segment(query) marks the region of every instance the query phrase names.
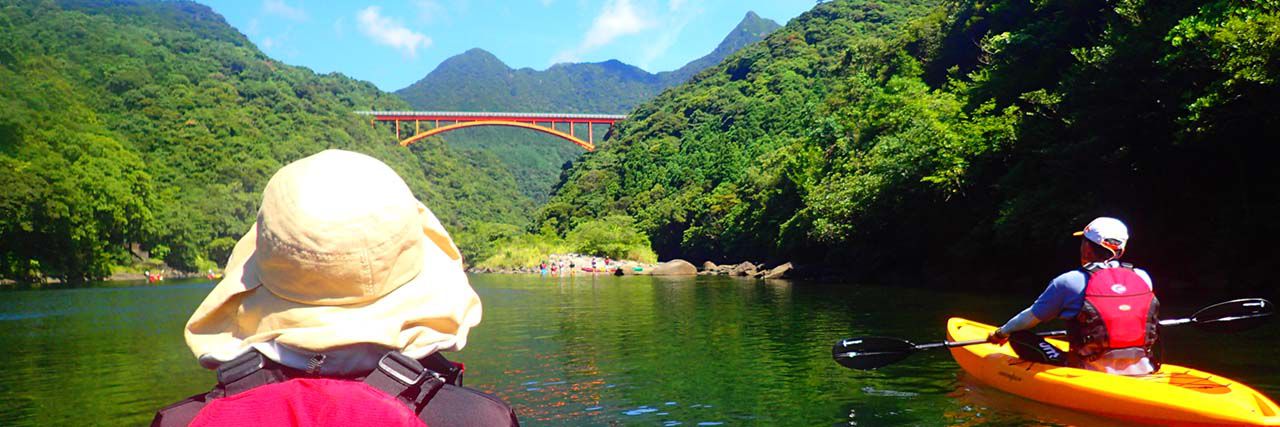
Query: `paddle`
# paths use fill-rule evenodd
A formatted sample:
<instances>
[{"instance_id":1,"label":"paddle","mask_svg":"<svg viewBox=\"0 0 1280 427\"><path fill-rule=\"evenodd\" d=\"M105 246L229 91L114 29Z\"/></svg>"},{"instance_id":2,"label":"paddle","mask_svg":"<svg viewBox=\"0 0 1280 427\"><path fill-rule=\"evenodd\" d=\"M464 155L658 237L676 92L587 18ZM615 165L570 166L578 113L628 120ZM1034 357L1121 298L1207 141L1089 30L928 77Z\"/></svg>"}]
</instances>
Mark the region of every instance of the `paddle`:
<instances>
[{"instance_id":1,"label":"paddle","mask_svg":"<svg viewBox=\"0 0 1280 427\"><path fill-rule=\"evenodd\" d=\"M897 338L872 336L844 339L836 342L832 349L832 356L835 361L846 368L866 370L879 368L902 360L917 351L939 348L951 348L986 343L986 339L953 342L947 341L917 345L909 341ZM1264 299L1253 298L1229 301L1212 305L1204 308L1187 318L1160 320L1161 326L1175 326L1191 323L1202 329L1214 332L1238 332L1259 326L1273 314L1274 310L1271 303ZM1067 335L1065 330L1034 333L1035 336L1046 337Z\"/></svg>"}]
</instances>

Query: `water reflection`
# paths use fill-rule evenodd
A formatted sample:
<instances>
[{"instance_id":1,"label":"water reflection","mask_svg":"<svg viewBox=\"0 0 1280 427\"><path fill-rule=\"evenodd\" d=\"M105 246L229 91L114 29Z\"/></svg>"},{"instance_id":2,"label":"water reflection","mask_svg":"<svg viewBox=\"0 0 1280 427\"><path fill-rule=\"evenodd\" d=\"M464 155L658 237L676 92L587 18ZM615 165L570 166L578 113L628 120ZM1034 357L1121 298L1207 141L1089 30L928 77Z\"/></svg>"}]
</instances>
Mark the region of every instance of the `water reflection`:
<instances>
[{"instance_id":1,"label":"water reflection","mask_svg":"<svg viewBox=\"0 0 1280 427\"><path fill-rule=\"evenodd\" d=\"M1107 422L1014 397L965 380L946 351L924 352L875 372L849 371L830 361L830 345L838 339L858 335L896 336L923 342L941 339L947 315L997 320L1017 311L1036 295L998 295L811 282L763 281L713 277L670 279L647 277L581 276L561 279L532 276L476 275L470 277L484 304L484 322L473 331L466 350L450 357L467 363L467 384L500 396L515 407L526 425L988 425L1096 425ZM198 367L182 341L182 325L212 285L198 284L0 292L0 368L0 425L106 424L145 425L156 408L209 388L214 376ZM1166 331L1169 358L1244 381L1273 396L1280 395L1279 350L1270 345L1280 334L1280 327L1274 326L1239 335L1219 337L1192 330ZM1194 306L1166 300L1166 313L1193 312Z\"/></svg>"}]
</instances>

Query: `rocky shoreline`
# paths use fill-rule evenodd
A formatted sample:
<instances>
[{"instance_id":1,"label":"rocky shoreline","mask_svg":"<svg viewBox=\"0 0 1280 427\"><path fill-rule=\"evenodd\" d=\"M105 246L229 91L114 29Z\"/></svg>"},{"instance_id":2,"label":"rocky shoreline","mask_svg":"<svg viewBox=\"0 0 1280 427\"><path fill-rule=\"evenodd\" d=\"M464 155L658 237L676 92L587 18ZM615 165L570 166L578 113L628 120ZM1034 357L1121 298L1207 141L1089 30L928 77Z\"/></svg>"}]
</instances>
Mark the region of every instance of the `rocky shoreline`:
<instances>
[{"instance_id":1,"label":"rocky shoreline","mask_svg":"<svg viewBox=\"0 0 1280 427\"><path fill-rule=\"evenodd\" d=\"M553 254L548 257L546 271L540 266L533 266L506 268L494 268L472 267L466 268L468 273L515 274L544 274L556 276L587 274L674 276L716 275L765 279L781 279L793 277L795 268L790 261L769 268L763 263L742 262L737 264L718 265L710 261L703 262L701 269L686 260L676 259L660 263L645 263L629 260L613 260L602 257L594 257L577 254Z\"/></svg>"}]
</instances>

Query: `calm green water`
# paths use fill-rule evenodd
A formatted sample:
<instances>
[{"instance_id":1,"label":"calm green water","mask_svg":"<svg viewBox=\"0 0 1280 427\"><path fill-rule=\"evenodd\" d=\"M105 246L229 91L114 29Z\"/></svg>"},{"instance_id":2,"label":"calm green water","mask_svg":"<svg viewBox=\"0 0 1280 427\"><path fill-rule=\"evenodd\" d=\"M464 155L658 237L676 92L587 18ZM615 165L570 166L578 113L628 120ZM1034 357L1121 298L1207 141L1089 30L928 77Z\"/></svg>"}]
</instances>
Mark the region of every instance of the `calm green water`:
<instances>
[{"instance_id":1,"label":"calm green water","mask_svg":"<svg viewBox=\"0 0 1280 427\"><path fill-rule=\"evenodd\" d=\"M573 281L532 276L472 275L472 283L484 301L484 320L464 351L450 356L468 364L467 384L502 397L516 409L525 425L1003 425L1046 424L1106 425L1106 421L1037 404L975 384L963 376L945 351L921 354L877 372L857 372L841 368L830 360L830 344L843 337L870 334L904 337L924 342L941 338L943 321L951 314L999 322L1035 298L1036 288L1019 295L999 296L829 283L740 280L725 278L578 277ZM213 284L191 283L157 287L120 285L86 289L0 292L0 425L145 425L157 408L210 388L213 374L199 368L182 342L181 326ZM1222 336L1186 329L1165 331L1169 360L1209 370L1250 384L1273 397L1280 397L1280 323L1243 334ZM1166 299L1165 312L1172 316L1195 311L1192 305Z\"/></svg>"}]
</instances>

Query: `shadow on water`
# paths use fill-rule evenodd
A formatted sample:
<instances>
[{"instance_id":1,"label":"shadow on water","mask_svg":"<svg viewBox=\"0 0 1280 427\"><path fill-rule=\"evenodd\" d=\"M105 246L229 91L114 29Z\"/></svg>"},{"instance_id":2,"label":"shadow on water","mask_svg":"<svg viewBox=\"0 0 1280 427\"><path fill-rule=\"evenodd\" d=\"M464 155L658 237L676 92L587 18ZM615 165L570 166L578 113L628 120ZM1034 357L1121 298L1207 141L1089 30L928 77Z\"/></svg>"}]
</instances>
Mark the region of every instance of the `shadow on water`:
<instances>
[{"instance_id":1,"label":"shadow on water","mask_svg":"<svg viewBox=\"0 0 1280 427\"><path fill-rule=\"evenodd\" d=\"M922 343L942 339L945 319L952 314L997 323L1029 303L1035 294L997 295L818 282L763 281L717 277L678 278L582 276L570 279L509 275L471 275L471 279L484 304L484 322L471 333L465 350L450 357L468 364L467 384L502 397L515 407L526 425L955 425L1098 425L1096 421L967 382L946 351L922 352L892 366L870 372L845 370L830 359L830 347L835 340L858 335L898 336ZM163 286L111 285L85 289L0 292L0 338L9 350L0 356L0 425L106 424L145 425L156 408L209 388L214 376L198 367L182 340L182 325L212 286L207 281ZM1247 382L1274 397L1280 389L1280 373L1273 367L1280 354L1272 345L1280 330L1274 326L1227 338L1185 329L1166 333L1170 358ZM1166 311L1194 310L1172 303Z\"/></svg>"}]
</instances>

